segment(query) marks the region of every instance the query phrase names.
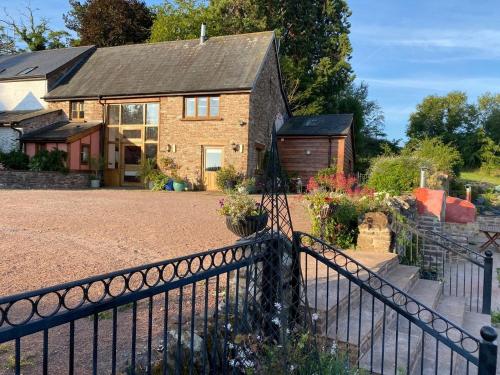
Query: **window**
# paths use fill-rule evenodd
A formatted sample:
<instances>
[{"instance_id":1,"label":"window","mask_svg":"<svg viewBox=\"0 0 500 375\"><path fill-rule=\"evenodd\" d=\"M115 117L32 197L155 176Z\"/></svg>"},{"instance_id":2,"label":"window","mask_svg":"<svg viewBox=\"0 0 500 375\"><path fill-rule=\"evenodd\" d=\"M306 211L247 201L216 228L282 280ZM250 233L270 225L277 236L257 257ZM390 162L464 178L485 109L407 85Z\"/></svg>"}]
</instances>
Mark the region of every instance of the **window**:
<instances>
[{"instance_id":1,"label":"window","mask_svg":"<svg viewBox=\"0 0 500 375\"><path fill-rule=\"evenodd\" d=\"M47 149L47 147L46 143L36 143L35 146L35 155L39 153L39 152Z\"/></svg>"},{"instance_id":2,"label":"window","mask_svg":"<svg viewBox=\"0 0 500 375\"><path fill-rule=\"evenodd\" d=\"M78 101L74 102L71 102L71 119L74 120L83 120L84 118L84 102L82 101Z\"/></svg>"},{"instance_id":3,"label":"window","mask_svg":"<svg viewBox=\"0 0 500 375\"><path fill-rule=\"evenodd\" d=\"M89 163L90 155L90 145L88 144L81 144L80 153L80 163L85 165Z\"/></svg>"},{"instance_id":4,"label":"window","mask_svg":"<svg viewBox=\"0 0 500 375\"><path fill-rule=\"evenodd\" d=\"M184 118L203 119L212 119L219 118L219 102L220 100L219 96L201 96L197 97L184 97Z\"/></svg>"},{"instance_id":5,"label":"window","mask_svg":"<svg viewBox=\"0 0 500 375\"><path fill-rule=\"evenodd\" d=\"M29 73L38 68L38 66L34 66L36 67L28 67L22 70L15 75L25 75Z\"/></svg>"},{"instance_id":6,"label":"window","mask_svg":"<svg viewBox=\"0 0 500 375\"><path fill-rule=\"evenodd\" d=\"M265 156L265 149L264 145L262 145L258 144L256 147L256 154L257 158L256 169L257 172L261 172L264 170Z\"/></svg>"},{"instance_id":7,"label":"window","mask_svg":"<svg viewBox=\"0 0 500 375\"><path fill-rule=\"evenodd\" d=\"M107 165L108 169L119 169L121 159L127 165L135 165L140 162L144 158L157 158L160 115L160 105L157 101L151 103L135 103L109 104L107 107ZM137 174L130 171L124 174L125 182L139 182ZM119 154L123 151L123 155Z\"/></svg>"},{"instance_id":8,"label":"window","mask_svg":"<svg viewBox=\"0 0 500 375\"><path fill-rule=\"evenodd\" d=\"M144 125L144 104L125 104L121 106L122 110L121 115L121 125Z\"/></svg>"}]
</instances>

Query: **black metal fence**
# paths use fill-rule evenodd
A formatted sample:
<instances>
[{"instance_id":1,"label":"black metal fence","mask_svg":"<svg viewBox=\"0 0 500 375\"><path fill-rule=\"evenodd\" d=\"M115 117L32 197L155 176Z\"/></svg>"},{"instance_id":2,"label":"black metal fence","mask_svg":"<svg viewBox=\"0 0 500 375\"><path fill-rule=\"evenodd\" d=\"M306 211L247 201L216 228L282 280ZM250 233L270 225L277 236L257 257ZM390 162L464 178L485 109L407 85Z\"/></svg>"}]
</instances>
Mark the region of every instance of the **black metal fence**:
<instances>
[{"instance_id":1,"label":"black metal fence","mask_svg":"<svg viewBox=\"0 0 500 375\"><path fill-rule=\"evenodd\" d=\"M271 285L276 278L275 270L265 268L282 239L263 237L227 247L164 262L156 263L32 292L0 299L0 363L5 363L0 372L7 374L85 374L212 374L245 372L230 362L234 355L232 341L241 333L255 332L273 335L271 317L278 312L269 301L286 304L287 297L280 297L276 287ZM289 268L297 277L292 277L286 288L300 288L288 301L292 301L283 330L299 324L348 356L347 365L374 373L451 373L463 368L465 373L495 374L496 363L495 333L484 327L481 341L434 311L432 303L428 305L419 301L333 247L312 236L296 232L294 236L294 250L299 256L299 269Z\"/></svg>"},{"instance_id":2,"label":"black metal fence","mask_svg":"<svg viewBox=\"0 0 500 375\"><path fill-rule=\"evenodd\" d=\"M0 299L0 364L0 373L30 374L137 373L218 373L227 371L227 339L229 331L234 335L240 328L238 322L248 322L248 298L257 292L251 290L250 266L261 263L261 249L269 246L270 240L262 239L167 261L129 269L49 288Z\"/></svg>"},{"instance_id":3,"label":"black metal fence","mask_svg":"<svg viewBox=\"0 0 500 375\"><path fill-rule=\"evenodd\" d=\"M418 266L421 270L421 278L439 280L443 282L443 293L446 295L463 297L469 310L487 314L491 313L493 263L492 254L489 250L482 254L475 251L438 232L418 228L415 223L410 224L395 220L390 224L395 236L395 251L400 255L401 263Z\"/></svg>"},{"instance_id":4,"label":"black metal fence","mask_svg":"<svg viewBox=\"0 0 500 375\"><path fill-rule=\"evenodd\" d=\"M407 280L404 288L400 288L365 267L339 250L321 240L304 233L295 233L296 241L305 255L301 260L306 281L304 285L310 310L315 313L314 333L327 337L348 352L353 366L378 374L494 374L496 366L496 350L493 341L496 336L495 329L484 326L481 332L482 340L478 339L434 310L439 297L439 283L435 283L435 293L420 297L427 302L421 302L407 293L413 281Z\"/></svg>"}]
</instances>

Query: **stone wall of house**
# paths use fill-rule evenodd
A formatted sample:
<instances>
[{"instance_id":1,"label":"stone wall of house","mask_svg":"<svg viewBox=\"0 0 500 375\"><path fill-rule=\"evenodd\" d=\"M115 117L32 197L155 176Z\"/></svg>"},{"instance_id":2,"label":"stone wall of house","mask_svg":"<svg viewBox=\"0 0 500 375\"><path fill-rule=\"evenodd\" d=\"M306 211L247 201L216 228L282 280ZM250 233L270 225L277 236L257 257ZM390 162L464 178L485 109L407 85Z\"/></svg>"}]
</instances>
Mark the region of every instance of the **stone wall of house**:
<instances>
[{"instance_id":1,"label":"stone wall of house","mask_svg":"<svg viewBox=\"0 0 500 375\"><path fill-rule=\"evenodd\" d=\"M89 187L89 175L86 173L72 173L64 174L56 172L44 172L22 171L16 171L4 170L0 172L0 189L84 189Z\"/></svg>"},{"instance_id":2,"label":"stone wall of house","mask_svg":"<svg viewBox=\"0 0 500 375\"><path fill-rule=\"evenodd\" d=\"M257 166L257 153L256 145L261 144L269 148L270 142L271 127L279 116L283 122L288 116L285 99L281 90L277 56L274 43L272 43L265 59L260 73L250 96L250 120L248 126L248 134L249 144L247 174L253 175Z\"/></svg>"},{"instance_id":3,"label":"stone wall of house","mask_svg":"<svg viewBox=\"0 0 500 375\"><path fill-rule=\"evenodd\" d=\"M158 157L171 157L181 167L180 172L181 176L185 176L193 184L199 185L201 182L202 164L204 147L217 147L223 149L223 162L224 166L233 165L239 171L246 173L248 149L249 93L239 94L221 94L219 106L220 119L212 120L183 120L183 96L176 96L162 97L160 103L159 153ZM243 145L242 150L234 150L232 145Z\"/></svg>"},{"instance_id":4,"label":"stone wall of house","mask_svg":"<svg viewBox=\"0 0 500 375\"><path fill-rule=\"evenodd\" d=\"M65 115L63 111L55 111L47 113L41 115L29 118L20 122L19 126L24 134L28 134L52 124L61 121L65 120Z\"/></svg>"},{"instance_id":5,"label":"stone wall of house","mask_svg":"<svg viewBox=\"0 0 500 375\"><path fill-rule=\"evenodd\" d=\"M100 104L98 100L85 100L84 103L85 121L103 121L103 113L104 109L102 104ZM48 103L48 108L53 109L59 109L63 111L65 119L70 119L70 115L71 101L53 101Z\"/></svg>"}]
</instances>

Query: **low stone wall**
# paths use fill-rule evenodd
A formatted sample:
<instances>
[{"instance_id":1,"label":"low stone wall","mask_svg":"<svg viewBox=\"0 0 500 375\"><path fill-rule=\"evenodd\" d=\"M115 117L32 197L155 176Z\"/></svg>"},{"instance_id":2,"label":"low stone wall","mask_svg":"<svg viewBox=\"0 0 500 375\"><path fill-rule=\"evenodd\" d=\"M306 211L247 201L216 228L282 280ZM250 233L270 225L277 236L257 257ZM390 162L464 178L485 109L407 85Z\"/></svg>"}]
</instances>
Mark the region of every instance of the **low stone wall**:
<instances>
[{"instance_id":1,"label":"low stone wall","mask_svg":"<svg viewBox=\"0 0 500 375\"><path fill-rule=\"evenodd\" d=\"M44 172L22 171L18 171L0 170L0 189L84 189L89 188L89 175L86 173L72 173L64 174L57 172Z\"/></svg>"}]
</instances>

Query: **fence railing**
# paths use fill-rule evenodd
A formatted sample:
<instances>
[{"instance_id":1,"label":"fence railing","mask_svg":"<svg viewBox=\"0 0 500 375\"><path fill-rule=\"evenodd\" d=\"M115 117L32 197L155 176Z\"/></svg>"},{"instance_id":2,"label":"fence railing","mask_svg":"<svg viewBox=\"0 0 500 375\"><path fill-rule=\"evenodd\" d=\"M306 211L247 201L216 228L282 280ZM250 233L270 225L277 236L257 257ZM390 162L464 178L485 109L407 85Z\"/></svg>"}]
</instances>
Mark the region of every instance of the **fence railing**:
<instances>
[{"instance_id":1,"label":"fence railing","mask_svg":"<svg viewBox=\"0 0 500 375\"><path fill-rule=\"evenodd\" d=\"M459 365L467 369L467 373L494 374L496 366L496 333L485 328L480 341L424 304L336 249L318 239L302 233L293 233L293 245L284 237L264 237L239 243L232 246L107 274L36 291L0 298L0 364L0 374L84 374L206 374L245 373L246 362L239 368L234 362L235 354L234 341L241 334L260 332L274 334L273 328L280 327L279 335L299 325L325 340L340 352L347 354L346 365L378 373L424 373L430 366L438 373L452 373ZM276 325L270 318L283 313L286 303L288 315ZM277 345L283 342L278 336L274 341Z\"/></svg>"},{"instance_id":2,"label":"fence railing","mask_svg":"<svg viewBox=\"0 0 500 375\"><path fill-rule=\"evenodd\" d=\"M314 327L316 333L328 338L348 351L353 365L377 374L414 374L418 373L455 374L461 370L465 373L494 374L496 366L496 345L492 343L496 334L492 327L483 327L481 332L482 340L478 339L434 310L439 294L437 290L434 297L423 303L407 293L412 281L406 280L406 289L397 287L387 280L368 269L344 253L319 239L303 233L294 233L295 240L304 255L301 259L309 310L314 312L317 317Z\"/></svg>"},{"instance_id":3,"label":"fence railing","mask_svg":"<svg viewBox=\"0 0 500 375\"><path fill-rule=\"evenodd\" d=\"M262 239L166 261L128 269L36 291L0 298L0 363L7 364L0 367L0 373L31 374L77 374L194 373L219 373L227 371L228 332L235 334L239 329L239 322L247 322L249 294L256 295L250 289L252 284L251 267L261 262L262 249L269 246L270 240Z\"/></svg>"},{"instance_id":4,"label":"fence railing","mask_svg":"<svg viewBox=\"0 0 500 375\"><path fill-rule=\"evenodd\" d=\"M487 314L491 313L492 280L493 270L493 260L491 251L486 251L484 255L473 250L440 233L430 230L418 228L417 224L404 223L395 219L391 224L391 229L395 236L395 250L399 255L402 263L421 267L421 277L427 279L438 279L443 282L443 293L447 295L464 297L469 310Z\"/></svg>"}]
</instances>

